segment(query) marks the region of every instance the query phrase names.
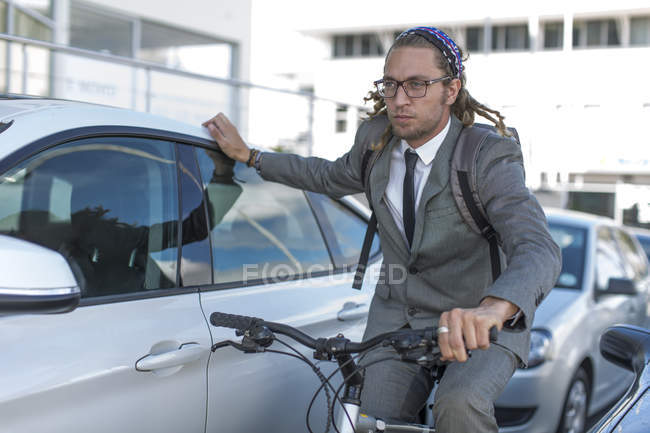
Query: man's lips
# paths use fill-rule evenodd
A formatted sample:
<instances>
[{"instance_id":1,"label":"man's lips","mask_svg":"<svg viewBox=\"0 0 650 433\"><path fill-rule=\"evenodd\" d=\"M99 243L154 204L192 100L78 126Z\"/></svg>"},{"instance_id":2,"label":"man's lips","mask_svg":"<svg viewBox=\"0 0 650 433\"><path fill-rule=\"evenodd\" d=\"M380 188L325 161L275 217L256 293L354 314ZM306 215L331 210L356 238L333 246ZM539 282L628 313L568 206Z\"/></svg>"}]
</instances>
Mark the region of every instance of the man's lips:
<instances>
[{"instance_id":1,"label":"man's lips","mask_svg":"<svg viewBox=\"0 0 650 433\"><path fill-rule=\"evenodd\" d=\"M403 115L394 115L393 118L394 121L399 123L403 123L407 122L413 118L413 116Z\"/></svg>"}]
</instances>

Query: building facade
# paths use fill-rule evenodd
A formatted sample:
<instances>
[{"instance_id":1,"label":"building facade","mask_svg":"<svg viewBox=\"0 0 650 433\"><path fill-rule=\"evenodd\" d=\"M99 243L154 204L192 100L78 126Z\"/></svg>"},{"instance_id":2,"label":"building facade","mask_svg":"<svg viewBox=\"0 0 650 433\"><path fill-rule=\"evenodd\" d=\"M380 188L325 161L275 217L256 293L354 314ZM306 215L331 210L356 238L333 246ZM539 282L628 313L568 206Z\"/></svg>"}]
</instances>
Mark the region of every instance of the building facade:
<instances>
[{"instance_id":1,"label":"building facade","mask_svg":"<svg viewBox=\"0 0 650 433\"><path fill-rule=\"evenodd\" d=\"M240 110L242 94L225 80L248 81L250 68L250 0L231 2L224 0L188 0L181 5L177 2L145 0L135 2L123 0L1 0L0 5L0 33L5 35L0 41L0 89L7 93L19 93L93 102L151 112L195 123L216 110L225 111L244 123L248 116ZM73 48L69 50L56 49L60 46Z\"/></svg>"},{"instance_id":2,"label":"building facade","mask_svg":"<svg viewBox=\"0 0 650 433\"><path fill-rule=\"evenodd\" d=\"M645 222L650 222L650 155L646 150L650 144L646 128L650 123L650 28L650 5L647 1L623 0L614 3L598 0L527 2L510 1L488 2L469 0L460 4L440 4L417 0L401 3L379 0L371 2L347 2L339 0L305 6L286 0L296 15L294 27L297 33L310 39L309 62L279 62L294 68L283 73L294 75L304 88L311 86L316 94L352 104L360 104L376 79L381 78L385 53L397 34L413 25L433 25L451 33L470 57L466 63L469 89L475 98L506 115L506 123L516 127L521 135L529 183L532 188L548 192L552 204L583 209L623 219L625 209L640 209ZM345 105L315 113L314 153L332 159L346 151L351 145L361 113Z\"/></svg>"}]
</instances>

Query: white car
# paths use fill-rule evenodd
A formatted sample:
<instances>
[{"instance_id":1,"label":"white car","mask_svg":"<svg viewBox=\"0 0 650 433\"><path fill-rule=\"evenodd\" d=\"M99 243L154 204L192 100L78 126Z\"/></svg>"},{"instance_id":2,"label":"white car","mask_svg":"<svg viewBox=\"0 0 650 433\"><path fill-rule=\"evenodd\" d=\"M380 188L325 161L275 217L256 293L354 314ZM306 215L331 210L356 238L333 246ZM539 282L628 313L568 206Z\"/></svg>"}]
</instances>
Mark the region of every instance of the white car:
<instances>
[{"instance_id":1,"label":"white car","mask_svg":"<svg viewBox=\"0 0 650 433\"><path fill-rule=\"evenodd\" d=\"M650 281L647 259L637 240L627 231L612 220L582 213L547 209L546 213L551 234L562 250L562 271L554 288L539 307L534 318L528 369L517 370L495 405L501 433L581 433L585 430L587 417L601 410L623 394L634 378L632 373L605 360L598 349L601 336L608 327L619 324L643 326L647 318Z\"/></svg>"},{"instance_id":2,"label":"white car","mask_svg":"<svg viewBox=\"0 0 650 433\"><path fill-rule=\"evenodd\" d=\"M254 169L225 158L203 128L133 111L67 101L12 97L0 98L0 234L34 243L54 251L66 260L30 260L32 273L47 277L72 272L77 288L67 287L65 314L6 314L16 296L27 312L32 294L35 306L56 299L54 290L64 283L30 280L30 266L9 267L10 276L0 291L0 347L0 433L44 432L85 432L229 433L258 431L279 432L306 431L304 419L309 400L320 383L309 367L294 359L271 353L248 357L230 348L211 353L213 343L234 337L233 331L211 327L206 319L214 311L255 316L300 327L312 336L331 336L341 333L356 341L361 338L380 263L379 245L376 241L362 291L350 287L370 212L352 199L336 200L263 181ZM325 398L317 400L313 429L325 430ZM11 244L0 238L0 257L11 257ZM325 374L334 367L328 363L322 364Z\"/></svg>"}]
</instances>

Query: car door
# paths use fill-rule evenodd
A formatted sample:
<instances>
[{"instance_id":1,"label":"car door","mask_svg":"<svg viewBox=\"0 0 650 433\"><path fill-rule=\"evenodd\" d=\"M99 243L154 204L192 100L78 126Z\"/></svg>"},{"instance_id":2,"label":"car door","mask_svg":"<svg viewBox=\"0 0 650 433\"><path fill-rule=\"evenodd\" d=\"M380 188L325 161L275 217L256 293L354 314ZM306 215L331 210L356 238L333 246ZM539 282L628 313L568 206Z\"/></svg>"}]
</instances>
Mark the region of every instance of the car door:
<instances>
[{"instance_id":1,"label":"car door","mask_svg":"<svg viewBox=\"0 0 650 433\"><path fill-rule=\"evenodd\" d=\"M595 259L595 268L594 307L591 314L591 325L596 328L591 334L595 339L592 344L595 353L594 360L594 399L610 399L624 391L632 379L632 375L625 370L607 361L598 353L599 341L600 337L606 329L612 325L629 322L630 318L636 316L637 302L635 296L623 295L610 295L605 293L610 278L627 278L625 263L614 236L613 228L604 226L597 229Z\"/></svg>"},{"instance_id":2,"label":"car door","mask_svg":"<svg viewBox=\"0 0 650 433\"><path fill-rule=\"evenodd\" d=\"M0 317L0 345L4 348L0 361L0 432L46 431L56 433L85 432L205 432L206 370L211 341L196 289L182 284L178 268L183 232L188 236L201 229L186 223L187 214L179 224L178 170L175 144L170 141L120 136L100 137L67 140L65 144L44 143L44 150L26 159L0 177L0 233L28 240L60 252L68 261L82 290L81 304L74 312L60 315L29 315ZM92 137L92 131L84 131L83 135Z\"/></svg>"},{"instance_id":3,"label":"car door","mask_svg":"<svg viewBox=\"0 0 650 433\"><path fill-rule=\"evenodd\" d=\"M328 337L341 333L356 341L362 337L370 298L374 289L373 272L368 272L366 283L362 291L352 290L352 267L334 264L332 249L325 241L311 205L303 192L276 183L264 182L254 170L240 163L234 164L217 152L198 148L197 153L204 187L208 196L215 286L201 289L201 302L207 317L214 311L259 317L272 321L290 324L315 337ZM229 347L218 350L211 356L208 369L208 432L247 432L261 429L271 432L304 431L307 406L320 383L311 368L294 358L273 353L243 354ZM322 396L316 402L313 425L316 430L325 430L325 400ZM233 330L211 327L213 341L238 340ZM360 248L365 226L363 219L350 213L349 218L356 218L358 244ZM324 374L333 370L333 362L319 362ZM298 349L311 359L311 351L297 345ZM289 351L276 343L273 349Z\"/></svg>"}]
</instances>

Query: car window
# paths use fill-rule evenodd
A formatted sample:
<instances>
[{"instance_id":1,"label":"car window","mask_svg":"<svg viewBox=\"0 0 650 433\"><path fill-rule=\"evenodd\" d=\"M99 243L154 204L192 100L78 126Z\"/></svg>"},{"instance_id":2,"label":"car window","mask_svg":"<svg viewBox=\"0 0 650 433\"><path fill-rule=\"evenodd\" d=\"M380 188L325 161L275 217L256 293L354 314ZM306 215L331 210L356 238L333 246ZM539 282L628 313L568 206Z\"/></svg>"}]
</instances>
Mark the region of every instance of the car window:
<instances>
[{"instance_id":1,"label":"car window","mask_svg":"<svg viewBox=\"0 0 650 433\"><path fill-rule=\"evenodd\" d=\"M334 245L331 245L333 256L337 267L345 267L357 264L359 259L367 227L367 223L365 220L341 203L322 194L311 193L309 195L313 204L326 221L321 221L328 238L333 239ZM377 255L380 251L379 235L375 234L371 248L370 257Z\"/></svg>"},{"instance_id":2,"label":"car window","mask_svg":"<svg viewBox=\"0 0 650 433\"><path fill-rule=\"evenodd\" d=\"M620 255L614 238L609 228L601 227L597 232L596 267L596 288L599 290L605 290L607 289L610 278L626 278L627 276L623 262Z\"/></svg>"},{"instance_id":3,"label":"car window","mask_svg":"<svg viewBox=\"0 0 650 433\"><path fill-rule=\"evenodd\" d=\"M629 234L624 231L619 229L614 229L615 235L620 247L621 252L625 260L625 264L628 270L629 277L633 279L640 279L645 277L648 272L646 260L644 256L644 252L638 249L637 245Z\"/></svg>"},{"instance_id":4,"label":"car window","mask_svg":"<svg viewBox=\"0 0 650 433\"><path fill-rule=\"evenodd\" d=\"M556 287L581 290L584 273L584 265L586 246L587 231L585 229L549 222L549 230L555 242L560 246L562 255L562 267L559 278L556 283Z\"/></svg>"},{"instance_id":5,"label":"car window","mask_svg":"<svg viewBox=\"0 0 650 433\"><path fill-rule=\"evenodd\" d=\"M80 140L51 148L24 161L0 178L0 197L7 200L0 212L0 233L31 241L60 252L68 260L82 291L83 298L174 287L176 282L178 202L176 168L173 146L170 142L144 139L104 137Z\"/></svg>"},{"instance_id":6,"label":"car window","mask_svg":"<svg viewBox=\"0 0 650 433\"><path fill-rule=\"evenodd\" d=\"M649 261L650 259L650 236L648 236L637 234L636 237L639 242L641 245Z\"/></svg>"},{"instance_id":7,"label":"car window","mask_svg":"<svg viewBox=\"0 0 650 433\"><path fill-rule=\"evenodd\" d=\"M209 217L210 221L214 283L227 283L245 281L256 281L271 282L286 278L332 269L330 256L312 211L308 204L303 192L277 183L263 181L254 169L239 163L233 165L233 161L215 151L197 148L197 155L204 187L207 193Z\"/></svg>"}]
</instances>

